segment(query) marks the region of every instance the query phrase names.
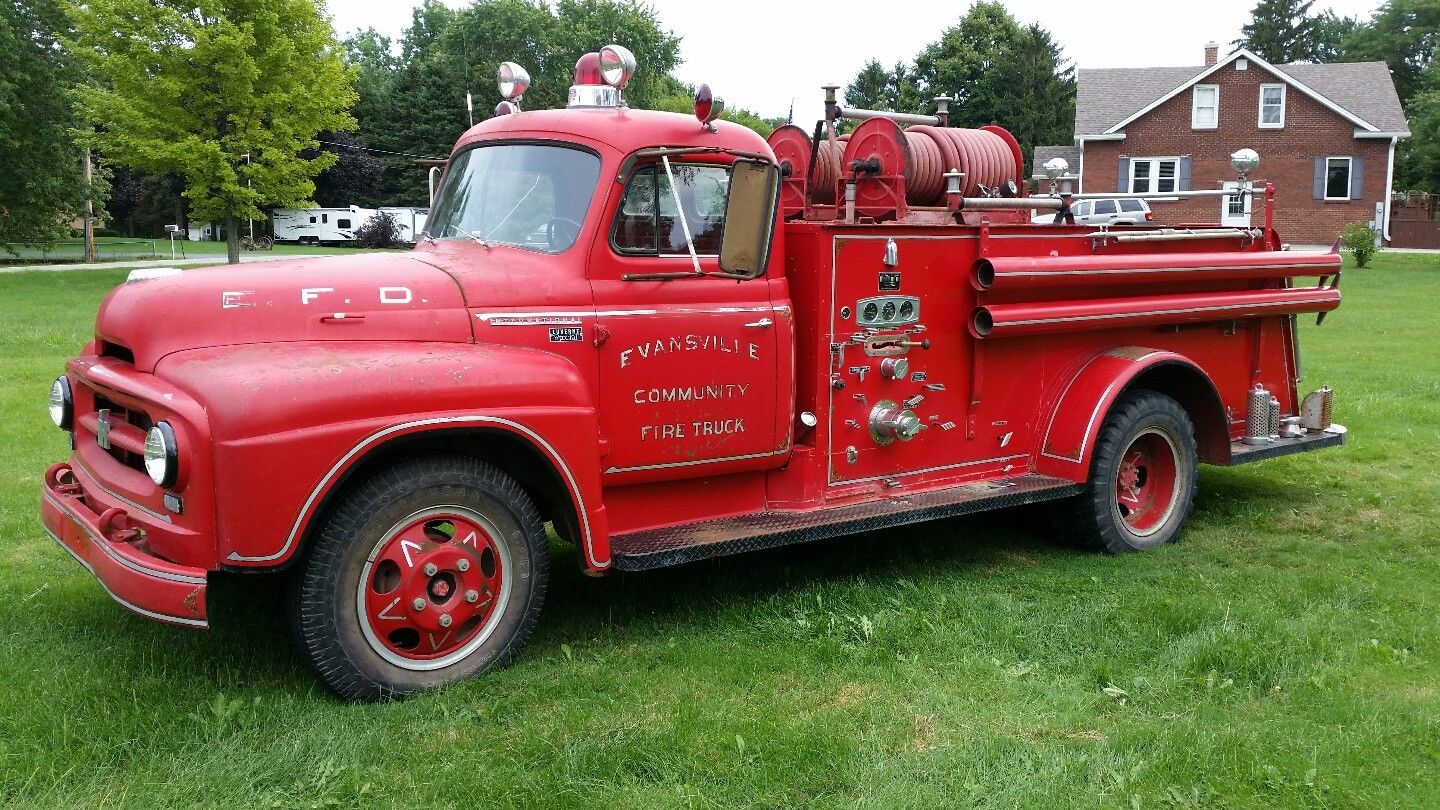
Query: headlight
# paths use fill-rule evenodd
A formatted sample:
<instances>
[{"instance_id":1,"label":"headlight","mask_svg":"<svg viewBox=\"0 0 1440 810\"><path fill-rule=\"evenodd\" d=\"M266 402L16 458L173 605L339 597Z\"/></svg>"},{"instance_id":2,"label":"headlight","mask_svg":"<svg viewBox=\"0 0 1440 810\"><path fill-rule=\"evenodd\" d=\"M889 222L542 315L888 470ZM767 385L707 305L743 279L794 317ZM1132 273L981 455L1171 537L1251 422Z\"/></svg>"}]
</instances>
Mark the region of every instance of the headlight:
<instances>
[{"instance_id":1,"label":"headlight","mask_svg":"<svg viewBox=\"0 0 1440 810\"><path fill-rule=\"evenodd\" d=\"M149 476L158 486L167 487L173 485L176 479L178 465L176 439L173 429L166 422L160 422L152 427L147 434L144 449L144 465Z\"/></svg>"},{"instance_id":2,"label":"headlight","mask_svg":"<svg viewBox=\"0 0 1440 810\"><path fill-rule=\"evenodd\" d=\"M67 377L61 376L55 380L50 391L48 406L50 416L55 425L62 430L69 430L72 422L73 406L70 385Z\"/></svg>"}]
</instances>

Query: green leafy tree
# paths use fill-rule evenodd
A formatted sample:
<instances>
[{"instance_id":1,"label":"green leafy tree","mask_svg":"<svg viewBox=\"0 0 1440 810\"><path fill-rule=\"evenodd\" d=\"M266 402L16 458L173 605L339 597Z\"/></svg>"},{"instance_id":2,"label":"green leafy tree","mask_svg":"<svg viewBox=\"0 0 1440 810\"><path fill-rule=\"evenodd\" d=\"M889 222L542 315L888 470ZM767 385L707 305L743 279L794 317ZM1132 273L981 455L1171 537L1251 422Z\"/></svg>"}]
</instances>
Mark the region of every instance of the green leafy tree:
<instances>
[{"instance_id":1,"label":"green leafy tree","mask_svg":"<svg viewBox=\"0 0 1440 810\"><path fill-rule=\"evenodd\" d=\"M71 133L79 125L65 91L76 81L78 69L57 39L65 18L52 0L20 0L0 3L0 115L0 244L15 241L48 241L66 235L70 220L82 213L87 192L82 170L83 152Z\"/></svg>"},{"instance_id":2,"label":"green leafy tree","mask_svg":"<svg viewBox=\"0 0 1440 810\"><path fill-rule=\"evenodd\" d=\"M1251 14L1251 20L1241 28L1241 37L1231 44L1245 48L1273 64L1315 61L1315 43L1317 35L1317 17L1310 12L1315 0L1259 0Z\"/></svg>"},{"instance_id":3,"label":"green leafy tree","mask_svg":"<svg viewBox=\"0 0 1440 810\"><path fill-rule=\"evenodd\" d=\"M1338 16L1333 11L1328 10L1313 18L1313 36L1311 46L1310 60L1319 63L1329 63L1346 61L1346 44L1363 26L1361 22L1355 18Z\"/></svg>"},{"instance_id":4,"label":"green leafy tree","mask_svg":"<svg viewBox=\"0 0 1440 810\"><path fill-rule=\"evenodd\" d=\"M1440 3L1435 0L1389 0L1380 6L1368 24L1360 27L1345 39L1344 56L1351 61L1382 60L1389 65L1401 101L1407 104L1424 86L1423 78L1434 57L1440 41Z\"/></svg>"},{"instance_id":5,"label":"green leafy tree","mask_svg":"<svg viewBox=\"0 0 1440 810\"><path fill-rule=\"evenodd\" d=\"M261 205L294 206L306 205L314 191L313 177L336 161L334 152L303 153L317 148L319 132L349 130L355 123L346 111L357 99L339 48L319 7L308 0L90 0L69 7L75 52L86 60L100 81L75 91L83 115L98 127L92 139L112 161L152 173L175 173L184 176L192 218L222 222L227 233L229 262L239 262L238 222L244 219L264 219Z\"/></svg>"},{"instance_id":6,"label":"green leafy tree","mask_svg":"<svg viewBox=\"0 0 1440 810\"><path fill-rule=\"evenodd\" d=\"M903 76L898 68L895 72L897 106L905 112L932 112L934 97L943 94L952 97L950 121L953 126L974 127L995 123L1005 126L1017 137L1028 161L1036 144L1069 142L1073 136L1075 88L1074 71L1047 30L1037 25L1021 26L999 2L977 2L961 20L918 54L913 69Z\"/></svg>"},{"instance_id":7,"label":"green leafy tree","mask_svg":"<svg viewBox=\"0 0 1440 810\"><path fill-rule=\"evenodd\" d=\"M1402 141L1396 161L1396 188L1440 192L1440 60L1431 60L1421 81L1421 88L1411 99L1407 109L1412 138Z\"/></svg>"},{"instance_id":8,"label":"green leafy tree","mask_svg":"<svg viewBox=\"0 0 1440 810\"><path fill-rule=\"evenodd\" d=\"M877 60L872 59L867 61L855 78L843 90L843 102L846 106L864 109L897 111L898 99L894 91L892 74L883 67Z\"/></svg>"}]
</instances>

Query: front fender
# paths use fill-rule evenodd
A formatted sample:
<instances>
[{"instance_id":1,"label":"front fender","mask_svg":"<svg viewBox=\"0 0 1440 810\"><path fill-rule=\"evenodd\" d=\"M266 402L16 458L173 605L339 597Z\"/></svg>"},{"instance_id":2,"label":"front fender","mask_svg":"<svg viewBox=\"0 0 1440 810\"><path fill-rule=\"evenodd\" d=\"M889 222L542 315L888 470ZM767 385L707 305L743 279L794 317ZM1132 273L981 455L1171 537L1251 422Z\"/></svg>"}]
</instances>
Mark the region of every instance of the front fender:
<instances>
[{"instance_id":1,"label":"front fender","mask_svg":"<svg viewBox=\"0 0 1440 810\"><path fill-rule=\"evenodd\" d=\"M1044 431L1036 463L1036 472L1079 482L1087 480L1095 444L1106 415L1119 397L1134 384L1145 384L1141 377L1160 379L1163 370L1165 385L1156 386L1160 391L1179 400L1194 421L1203 459L1212 461L1215 452L1228 453L1221 400L1209 376L1193 361L1175 352L1132 346L1112 349L1091 359L1077 374L1065 381L1057 397L1047 398L1055 403ZM1219 444L1214 439L1218 427Z\"/></svg>"},{"instance_id":2,"label":"front fender","mask_svg":"<svg viewBox=\"0 0 1440 810\"><path fill-rule=\"evenodd\" d=\"M216 507L220 564L239 568L283 566L293 557L310 522L349 469L382 443L417 432L465 427L507 432L531 445L551 463L568 489L581 526L588 565L601 569L609 564L599 486L598 427L589 385L572 362L540 350L484 344L357 342L265 344L189 351L165 357L156 372L206 406L215 467L215 493Z\"/></svg>"}]
</instances>

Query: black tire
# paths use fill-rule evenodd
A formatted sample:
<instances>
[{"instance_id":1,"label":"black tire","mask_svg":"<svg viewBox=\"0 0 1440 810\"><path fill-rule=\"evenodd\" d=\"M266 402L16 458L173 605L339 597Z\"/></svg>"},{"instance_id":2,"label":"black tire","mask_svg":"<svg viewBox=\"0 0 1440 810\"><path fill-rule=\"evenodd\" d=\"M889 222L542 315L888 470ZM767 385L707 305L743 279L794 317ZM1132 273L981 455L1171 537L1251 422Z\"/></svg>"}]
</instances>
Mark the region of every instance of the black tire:
<instances>
[{"instance_id":1,"label":"black tire","mask_svg":"<svg viewBox=\"0 0 1440 810\"><path fill-rule=\"evenodd\" d=\"M355 701L372 701L434 690L506 664L523 648L541 612L548 578L548 549L541 518L531 498L513 479L487 463L463 455L411 459L377 473L348 492L326 517L290 587L290 619L301 654L320 679L340 697ZM451 628L450 614L470 618L435 642L439 629L416 630L418 621L446 620L442 627ZM445 655L426 661L408 658L425 653L421 635ZM423 587L424 605L410 612L409 588ZM404 561L426 564L403 569L393 561L396 539ZM470 525L483 527L480 541L458 535ZM382 571L387 565L394 584L389 592L382 591ZM377 614L373 607L395 593L399 598ZM438 577L425 560L442 560ZM431 598L442 589L449 598L444 604ZM413 648L399 649L393 643L407 643L413 634ZM381 618L402 623L381 627ZM395 627L384 639L376 631ZM443 554L457 561L445 564Z\"/></svg>"},{"instance_id":2,"label":"black tire","mask_svg":"<svg viewBox=\"0 0 1440 810\"><path fill-rule=\"evenodd\" d=\"M1184 409L1174 399L1154 391L1138 390L1123 395L1111 409L1098 435L1086 490L1070 503L1074 539L1082 544L1115 554L1154 548L1178 537L1189 518L1198 482L1197 451L1193 425ZM1173 464L1173 483L1165 489L1166 473L1172 471L1165 459L1168 454Z\"/></svg>"}]
</instances>

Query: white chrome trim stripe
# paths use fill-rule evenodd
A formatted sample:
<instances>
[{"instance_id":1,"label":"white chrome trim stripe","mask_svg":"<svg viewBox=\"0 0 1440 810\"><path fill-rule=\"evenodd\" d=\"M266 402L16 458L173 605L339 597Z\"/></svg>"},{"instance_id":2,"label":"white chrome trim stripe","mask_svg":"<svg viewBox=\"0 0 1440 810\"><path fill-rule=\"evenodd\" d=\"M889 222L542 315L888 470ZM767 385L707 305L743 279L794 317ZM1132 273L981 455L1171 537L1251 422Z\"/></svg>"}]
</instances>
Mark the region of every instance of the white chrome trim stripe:
<instances>
[{"instance_id":1,"label":"white chrome trim stripe","mask_svg":"<svg viewBox=\"0 0 1440 810\"><path fill-rule=\"evenodd\" d=\"M789 453L791 448L787 447L782 450L726 457L654 464L629 467L610 467L605 470L605 474L615 474L628 472L675 468L706 464L713 464L762 458L766 458Z\"/></svg>"},{"instance_id":2,"label":"white chrome trim stripe","mask_svg":"<svg viewBox=\"0 0 1440 810\"><path fill-rule=\"evenodd\" d=\"M608 317L666 314L725 314L747 312L789 311L791 307L787 305L748 307L679 307L666 309L592 310L529 311L511 310L492 312L477 312L473 313L478 320L485 322L495 319L555 318ZM506 323L502 325L530 325L517 323Z\"/></svg>"},{"instance_id":3,"label":"white chrome trim stripe","mask_svg":"<svg viewBox=\"0 0 1440 810\"><path fill-rule=\"evenodd\" d=\"M64 504L52 496L49 492L45 492L42 497L72 519L111 559L123 566L143 575L186 584L206 584L206 578L168 572L150 568L127 558L110 548L109 541L97 535Z\"/></svg>"},{"instance_id":4,"label":"white chrome trim stripe","mask_svg":"<svg viewBox=\"0 0 1440 810\"><path fill-rule=\"evenodd\" d=\"M1040 448L1042 456L1053 459L1075 463L1080 463L1084 456L1087 444L1101 407L1108 399L1118 380L1112 380L1098 399L1082 435L1077 454L1073 458L1052 453L1045 450L1049 445L1050 435L1059 416L1058 407L1063 404L1070 390L1090 366L1101 359L1115 356L1108 353L1104 353L1095 357L1082 368L1068 384L1057 403L1057 409L1048 426ZM1153 351L1133 359L1131 363L1141 363L1153 357L1167 353L1163 351Z\"/></svg>"},{"instance_id":5,"label":"white chrome trim stripe","mask_svg":"<svg viewBox=\"0 0 1440 810\"><path fill-rule=\"evenodd\" d=\"M578 519L585 533L585 549L587 560L596 568L607 568L610 560L602 562L595 558L591 529L580 488L563 456L546 440L529 427L509 419L487 416L462 416L458 417L442 417L404 422L376 432L357 444L337 461L316 486L298 514L284 545L276 553L259 556L246 556L231 552L228 558L233 561L262 562L275 560L287 554L297 539L303 521L322 493L340 470L361 451L378 440L403 430L440 424L475 423L496 424L508 426L525 435L539 445L555 460L564 475L571 494L578 507Z\"/></svg>"},{"instance_id":6,"label":"white chrome trim stripe","mask_svg":"<svg viewBox=\"0 0 1440 810\"><path fill-rule=\"evenodd\" d=\"M1296 263L1298 264L1201 266L1197 267L1175 267L1096 269L1036 270L996 272L996 277L1065 277L1138 273L1185 273L1218 270L1262 270L1315 268L1317 275L1333 275L1336 270L1313 263Z\"/></svg>"},{"instance_id":7,"label":"white chrome trim stripe","mask_svg":"<svg viewBox=\"0 0 1440 810\"><path fill-rule=\"evenodd\" d=\"M1043 324L1079 322L1101 320L1110 320L1155 315L1172 315L1211 312L1224 312L1254 308L1283 308L1295 306L1294 302L1281 301L1268 303L1236 304L1219 306L1145 311L1129 313L1087 315L1058 318L1045 318L1009 321L1001 321L996 326L1038 325Z\"/></svg>"},{"instance_id":8,"label":"white chrome trim stripe","mask_svg":"<svg viewBox=\"0 0 1440 810\"><path fill-rule=\"evenodd\" d=\"M880 480L892 479L952 469L1018 460L1026 458L1026 454L1014 454L1012 455L951 464L914 470L909 470L893 474L871 476L864 478L856 478L833 481L827 484L832 487L850 485Z\"/></svg>"},{"instance_id":9,"label":"white chrome trim stripe","mask_svg":"<svg viewBox=\"0 0 1440 810\"><path fill-rule=\"evenodd\" d=\"M86 569L107 594L116 602L127 609L142 616L161 622L184 625L208 630L208 620L174 616L151 611L133 604L115 594L95 572L88 562L73 551L50 530L46 527L45 532L67 553Z\"/></svg>"}]
</instances>

